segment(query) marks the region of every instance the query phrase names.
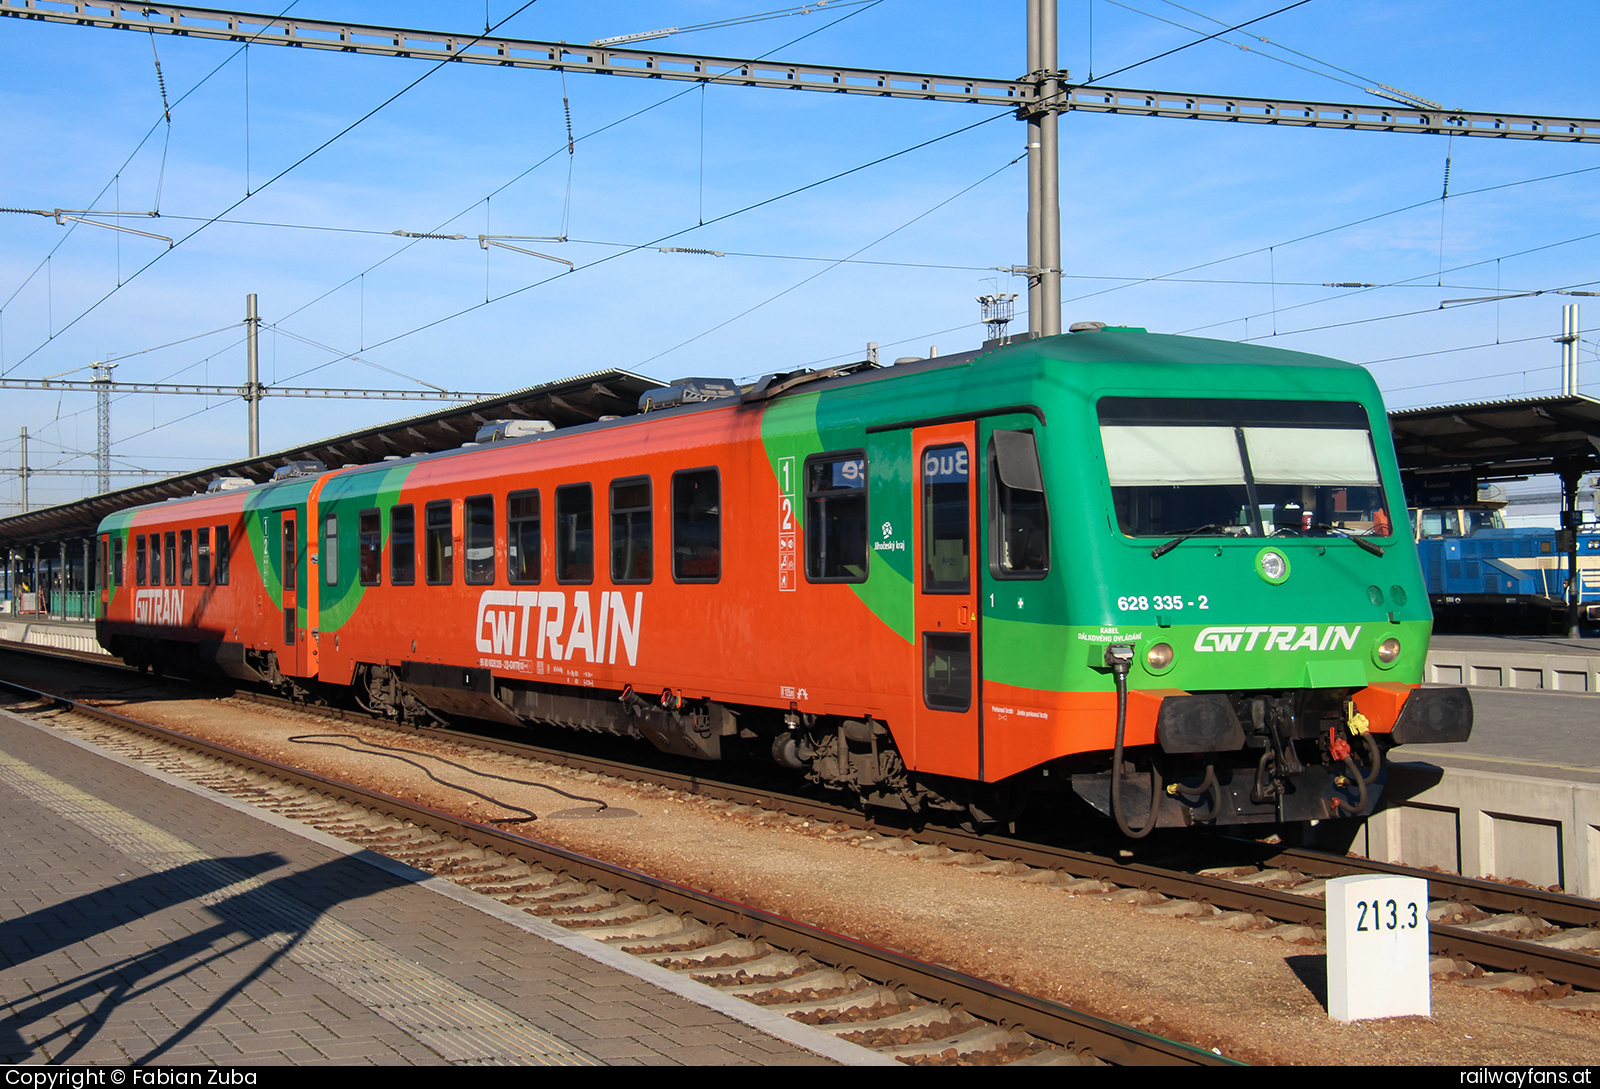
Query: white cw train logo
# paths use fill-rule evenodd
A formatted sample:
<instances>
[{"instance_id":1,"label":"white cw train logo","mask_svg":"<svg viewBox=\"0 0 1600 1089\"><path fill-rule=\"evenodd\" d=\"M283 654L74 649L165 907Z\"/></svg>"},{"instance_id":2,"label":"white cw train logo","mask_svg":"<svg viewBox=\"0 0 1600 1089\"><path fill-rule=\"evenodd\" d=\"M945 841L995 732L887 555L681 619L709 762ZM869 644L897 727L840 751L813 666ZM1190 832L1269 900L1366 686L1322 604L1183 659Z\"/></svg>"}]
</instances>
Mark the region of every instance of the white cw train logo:
<instances>
[{"instance_id":1,"label":"white cw train logo","mask_svg":"<svg viewBox=\"0 0 1600 1089\"><path fill-rule=\"evenodd\" d=\"M184 593L180 590L147 589L136 591L134 617L135 623L158 625L181 625L184 621Z\"/></svg>"},{"instance_id":2,"label":"white cw train logo","mask_svg":"<svg viewBox=\"0 0 1600 1089\"><path fill-rule=\"evenodd\" d=\"M1202 629L1196 639L1193 650L1201 652L1254 651L1264 634L1266 639L1259 649L1288 651L1305 650L1323 651L1337 649L1353 650L1361 628L1360 624L1349 630L1341 625L1328 625L1320 630L1316 625L1294 626L1213 626Z\"/></svg>"},{"instance_id":3,"label":"white cw train logo","mask_svg":"<svg viewBox=\"0 0 1600 1089\"><path fill-rule=\"evenodd\" d=\"M551 661L572 660L581 650L587 662L615 664L620 646L630 667L635 665L642 614L642 591L635 592L631 616L620 591L601 591L596 615L591 606L590 592L574 591L569 611L567 594L557 591L486 590L480 595L474 632L477 651L483 654L525 658L532 657L544 660L548 646Z\"/></svg>"}]
</instances>

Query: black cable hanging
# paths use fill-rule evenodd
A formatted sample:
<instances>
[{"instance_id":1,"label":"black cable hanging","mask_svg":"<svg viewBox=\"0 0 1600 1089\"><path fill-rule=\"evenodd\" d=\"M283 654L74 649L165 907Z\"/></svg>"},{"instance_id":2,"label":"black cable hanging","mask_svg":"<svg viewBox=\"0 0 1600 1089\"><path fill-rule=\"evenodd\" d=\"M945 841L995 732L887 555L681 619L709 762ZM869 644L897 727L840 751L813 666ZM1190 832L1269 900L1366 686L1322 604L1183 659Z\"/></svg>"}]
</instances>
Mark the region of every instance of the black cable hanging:
<instances>
[{"instance_id":1,"label":"black cable hanging","mask_svg":"<svg viewBox=\"0 0 1600 1089\"><path fill-rule=\"evenodd\" d=\"M148 26L150 10L146 8L145 13L158 87L163 106L163 114L166 130L153 208L155 212L159 213L161 195L164 182L164 173L168 152L170 148L171 128L171 110L155 40L153 28Z\"/></svg>"},{"instance_id":2,"label":"black cable hanging","mask_svg":"<svg viewBox=\"0 0 1600 1089\"><path fill-rule=\"evenodd\" d=\"M701 94L700 99L700 149L698 219L699 225L704 226L704 189L705 167L705 120L706 82L702 81L700 85Z\"/></svg>"},{"instance_id":3,"label":"black cable hanging","mask_svg":"<svg viewBox=\"0 0 1600 1089\"><path fill-rule=\"evenodd\" d=\"M1440 213L1440 229L1438 271L1436 286L1442 287L1443 257L1443 251L1445 235L1445 211L1448 198L1452 163L1454 132L1448 136L1447 154L1444 166L1442 191L1440 199L1441 204Z\"/></svg>"},{"instance_id":4,"label":"black cable hanging","mask_svg":"<svg viewBox=\"0 0 1600 1089\"><path fill-rule=\"evenodd\" d=\"M600 812L611 808L604 800L573 794L547 784L518 779L478 770L437 755L383 745L350 734L313 734L288 737L290 743L341 748L358 754L382 755L417 768L439 785L477 798L495 806L527 814L520 818L492 818L488 823L511 824L537 820L537 815L525 807L500 800L470 788L440 779L431 769L406 757L421 757L434 760L476 776L508 783L548 790L570 800L593 803ZM343 740L355 741L366 747L360 748L338 743Z\"/></svg>"},{"instance_id":5,"label":"black cable hanging","mask_svg":"<svg viewBox=\"0 0 1600 1089\"><path fill-rule=\"evenodd\" d=\"M246 196L251 195L250 179L251 175L250 147L251 137L249 89L249 42L243 46L244 90L245 168Z\"/></svg>"},{"instance_id":6,"label":"black cable hanging","mask_svg":"<svg viewBox=\"0 0 1600 1089\"><path fill-rule=\"evenodd\" d=\"M567 137L567 148L569 156L569 168L560 235L564 240L569 234L570 216L574 175L575 153L575 142L570 104L565 78L565 70L561 74L563 105Z\"/></svg>"}]
</instances>

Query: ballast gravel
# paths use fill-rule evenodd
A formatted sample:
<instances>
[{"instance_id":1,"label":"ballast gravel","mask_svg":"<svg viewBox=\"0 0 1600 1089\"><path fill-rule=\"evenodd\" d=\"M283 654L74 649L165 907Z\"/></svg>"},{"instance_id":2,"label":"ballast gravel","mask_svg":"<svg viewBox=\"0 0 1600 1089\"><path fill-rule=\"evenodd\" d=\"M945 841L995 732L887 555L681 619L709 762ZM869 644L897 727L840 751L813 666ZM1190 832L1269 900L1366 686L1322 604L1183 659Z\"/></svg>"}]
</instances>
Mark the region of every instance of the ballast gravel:
<instances>
[{"instance_id":1,"label":"ballast gravel","mask_svg":"<svg viewBox=\"0 0 1600 1089\"><path fill-rule=\"evenodd\" d=\"M231 700L168 698L171 689L154 689L125 710L141 719L480 821L519 814L433 782L423 771L382 755L290 742L295 734L345 734L440 755L492 774L530 780L639 812L638 819L537 821L511 826L522 834L812 924L1257 1064L1600 1065L1600 1014L1549 1007L1475 983L1435 981L1432 988L1433 1016L1344 1024L1330 1020L1324 1008L1325 951L1310 928L1277 928L1290 941L1255 928L1239 913L1204 916L1149 910L1091 880L1058 887L1009 865L914 850L869 849L862 833L539 764L516 763L368 725L337 724L302 713ZM538 788L487 780L423 759L438 777L543 815L583 804ZM101 699L103 707L119 711L119 701Z\"/></svg>"}]
</instances>

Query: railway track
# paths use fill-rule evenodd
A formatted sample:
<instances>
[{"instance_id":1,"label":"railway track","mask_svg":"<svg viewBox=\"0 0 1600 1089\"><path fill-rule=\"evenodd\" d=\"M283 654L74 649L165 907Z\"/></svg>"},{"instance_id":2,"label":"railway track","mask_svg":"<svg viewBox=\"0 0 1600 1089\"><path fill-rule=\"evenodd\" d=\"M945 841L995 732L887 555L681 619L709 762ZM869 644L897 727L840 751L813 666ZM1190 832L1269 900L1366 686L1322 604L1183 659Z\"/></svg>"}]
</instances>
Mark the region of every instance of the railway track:
<instances>
[{"instance_id":1,"label":"railway track","mask_svg":"<svg viewBox=\"0 0 1600 1089\"><path fill-rule=\"evenodd\" d=\"M1014 1065L1233 1065L1216 1054L841 936L789 919L365 788L334 780L7 680L0 685L39 706L55 727L225 794L296 819L696 980L815 1026L889 1060L913 1064Z\"/></svg>"},{"instance_id":2,"label":"railway track","mask_svg":"<svg viewBox=\"0 0 1600 1089\"><path fill-rule=\"evenodd\" d=\"M1447 978L1474 977L1474 985L1537 992L1559 1003L1568 988L1600 992L1600 902L1556 893L1297 848L1270 850L1212 841L1217 850L1253 856L1235 865L1198 868L1122 860L1108 852L1078 850L1014 838L934 826L885 834L856 809L791 792L709 778L704 765L684 774L454 730L405 728L416 735L717 799L733 806L777 811L873 832L862 846L935 862L956 862L1084 894L1114 897L1153 911L1233 928L1275 928L1289 940L1319 941L1325 914L1321 897L1327 879L1353 874L1380 873L1419 877L1429 881L1430 944L1437 974ZM300 706L305 710L371 725L366 714ZM244 690L235 694L260 703L287 706L289 701Z\"/></svg>"}]
</instances>

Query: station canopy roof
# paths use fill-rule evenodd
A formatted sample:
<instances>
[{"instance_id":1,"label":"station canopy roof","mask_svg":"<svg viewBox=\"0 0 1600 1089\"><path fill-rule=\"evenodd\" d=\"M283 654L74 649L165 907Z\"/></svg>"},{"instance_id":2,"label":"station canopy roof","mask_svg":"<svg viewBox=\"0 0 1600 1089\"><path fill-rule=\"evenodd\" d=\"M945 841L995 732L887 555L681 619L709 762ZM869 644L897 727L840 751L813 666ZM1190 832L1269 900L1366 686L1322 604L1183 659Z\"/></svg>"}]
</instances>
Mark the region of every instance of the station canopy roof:
<instances>
[{"instance_id":1,"label":"station canopy roof","mask_svg":"<svg viewBox=\"0 0 1600 1089\"><path fill-rule=\"evenodd\" d=\"M244 460L214 466L0 519L0 549L92 536L101 519L114 511L204 491L215 477L240 476L259 483L268 480L276 469L294 460L317 459L330 469L379 461L390 455L401 456L452 449L472 440L481 425L497 419L544 419L560 428L592 422L603 416L636 415L640 395L664 384L624 370L607 369L529 388L360 430Z\"/></svg>"},{"instance_id":2,"label":"station canopy roof","mask_svg":"<svg viewBox=\"0 0 1600 1089\"><path fill-rule=\"evenodd\" d=\"M1586 472L1600 469L1600 400L1580 394L1572 394L1448 405L1391 412L1390 423L1402 472L1470 471L1481 479L1545 473Z\"/></svg>"}]
</instances>

